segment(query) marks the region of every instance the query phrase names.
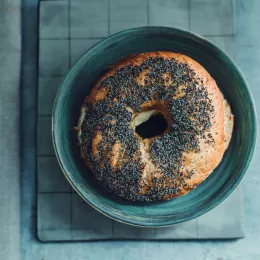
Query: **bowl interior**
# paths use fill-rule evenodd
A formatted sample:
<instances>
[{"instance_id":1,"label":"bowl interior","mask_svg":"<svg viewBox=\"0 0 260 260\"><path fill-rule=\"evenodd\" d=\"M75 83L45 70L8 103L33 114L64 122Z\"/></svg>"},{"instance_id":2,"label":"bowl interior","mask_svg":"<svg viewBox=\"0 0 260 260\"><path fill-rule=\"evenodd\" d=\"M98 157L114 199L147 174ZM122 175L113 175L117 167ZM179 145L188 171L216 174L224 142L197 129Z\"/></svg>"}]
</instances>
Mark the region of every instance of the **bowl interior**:
<instances>
[{"instance_id":1,"label":"bowl interior","mask_svg":"<svg viewBox=\"0 0 260 260\"><path fill-rule=\"evenodd\" d=\"M219 49L209 42L190 33L174 29L158 27L149 27L129 30L120 33L106 39L89 50L76 64L67 75L59 91L55 102L53 114L53 134L54 144L58 159L67 178L80 195L98 210L113 218L130 224L146 226L163 226L177 223L191 219L204 213L216 206L232 192L241 180L250 162L254 148L256 135L255 113L251 97L243 76L231 60ZM81 106L96 80L100 77L111 64L131 54L159 50L170 51L182 53L191 57L200 63L211 75L215 80L230 104L235 117L235 125L231 143L221 163L205 181L187 195L164 202L148 203L134 203L125 201L115 196L106 194L99 186L80 158L77 145L76 134L72 127L77 125Z\"/></svg>"}]
</instances>

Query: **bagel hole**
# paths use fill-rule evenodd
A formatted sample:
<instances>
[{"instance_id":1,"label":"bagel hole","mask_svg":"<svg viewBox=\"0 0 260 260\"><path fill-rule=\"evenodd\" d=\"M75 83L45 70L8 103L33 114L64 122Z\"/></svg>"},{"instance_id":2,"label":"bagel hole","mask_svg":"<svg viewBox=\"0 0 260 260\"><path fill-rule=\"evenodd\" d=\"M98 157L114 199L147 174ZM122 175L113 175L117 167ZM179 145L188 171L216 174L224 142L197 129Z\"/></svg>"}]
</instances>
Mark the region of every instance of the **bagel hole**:
<instances>
[{"instance_id":1,"label":"bagel hole","mask_svg":"<svg viewBox=\"0 0 260 260\"><path fill-rule=\"evenodd\" d=\"M168 123L163 114L160 112L156 110L152 110L150 111L142 112L136 117L134 121L135 127L135 132L143 139L147 139L162 135L168 127Z\"/></svg>"}]
</instances>

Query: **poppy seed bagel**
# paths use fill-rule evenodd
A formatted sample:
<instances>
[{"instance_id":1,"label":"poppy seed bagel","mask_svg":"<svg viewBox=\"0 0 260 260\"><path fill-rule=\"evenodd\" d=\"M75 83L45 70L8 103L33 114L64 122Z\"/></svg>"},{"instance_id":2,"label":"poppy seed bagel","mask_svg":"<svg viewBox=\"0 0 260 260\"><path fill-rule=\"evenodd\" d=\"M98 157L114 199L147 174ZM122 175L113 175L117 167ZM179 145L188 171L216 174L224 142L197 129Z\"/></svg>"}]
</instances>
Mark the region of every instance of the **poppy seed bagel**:
<instances>
[{"instance_id":1,"label":"poppy seed bagel","mask_svg":"<svg viewBox=\"0 0 260 260\"><path fill-rule=\"evenodd\" d=\"M215 81L210 75L199 63L183 54L159 51L132 55L114 65L100 78L86 98L81 110L81 114L77 128L81 156L96 178L105 189L125 199L135 201L145 201L166 200L188 193L208 177L220 162L229 144L232 135L234 120L229 104L224 98ZM146 132L140 132L142 127Z\"/></svg>"}]
</instances>

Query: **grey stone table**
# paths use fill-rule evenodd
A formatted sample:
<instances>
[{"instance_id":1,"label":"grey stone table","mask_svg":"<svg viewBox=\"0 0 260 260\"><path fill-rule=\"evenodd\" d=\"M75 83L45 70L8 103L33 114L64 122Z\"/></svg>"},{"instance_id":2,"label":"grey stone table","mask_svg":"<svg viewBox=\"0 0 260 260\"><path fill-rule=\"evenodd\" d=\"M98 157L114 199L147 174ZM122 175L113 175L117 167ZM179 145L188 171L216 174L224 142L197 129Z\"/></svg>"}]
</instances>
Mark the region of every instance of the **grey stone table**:
<instances>
[{"instance_id":1,"label":"grey stone table","mask_svg":"<svg viewBox=\"0 0 260 260\"><path fill-rule=\"evenodd\" d=\"M244 191L245 231L247 236L243 239L230 241L223 241L155 242L114 241L108 242L80 243L41 243L36 240L36 236L35 209L36 209L35 188L36 181L35 176L36 167L34 158L35 150L35 133L36 122L29 119L35 116L36 107L36 103L32 101L36 100L36 88L31 87L36 83L37 76L33 73L37 65L37 59L32 57L37 57L36 41L37 35L33 39L28 33L36 30L36 23L31 22L36 16L37 4L32 0L24 0L25 5L24 10L27 14L24 22L28 24L24 32L25 36L24 44L25 48L25 52L30 53L32 59L23 61L27 64L23 70L23 85L27 87L23 88L22 96L30 101L22 110L23 119L29 122L22 130L23 134L23 163L22 188L21 259L28 260L56 260L115 259L139 259L143 260L148 259L167 259L214 260L256 260L260 259L260 199L258 196L258 192L260 184L260 176L258 173L258 162L260 155L260 144L258 140L255 154L247 174L242 183L242 187ZM259 32L260 18L259 14L260 10L260 0L236 0L236 59L239 66L245 75L248 81L256 103L257 110L260 111L260 76L259 70L260 64L260 36ZM196 2L205 2L205 0L196 0ZM207 0L213 2L215 0ZM208 26L205 24L200 26Z\"/></svg>"}]
</instances>

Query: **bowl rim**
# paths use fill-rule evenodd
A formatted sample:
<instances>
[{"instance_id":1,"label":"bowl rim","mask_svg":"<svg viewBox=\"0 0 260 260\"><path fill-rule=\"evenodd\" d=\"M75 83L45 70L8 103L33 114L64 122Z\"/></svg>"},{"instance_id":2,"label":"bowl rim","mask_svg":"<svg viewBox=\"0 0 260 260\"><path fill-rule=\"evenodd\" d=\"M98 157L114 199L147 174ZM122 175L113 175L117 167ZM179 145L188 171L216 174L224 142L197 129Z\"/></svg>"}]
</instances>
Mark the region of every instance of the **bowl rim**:
<instances>
[{"instance_id":1,"label":"bowl rim","mask_svg":"<svg viewBox=\"0 0 260 260\"><path fill-rule=\"evenodd\" d=\"M95 209L104 215L112 219L122 223L134 226L151 228L160 227L166 227L187 221L198 217L213 209L225 200L237 187L246 173L252 159L256 144L257 132L257 117L256 110L252 94L248 84L243 74L231 57L230 57L218 47L203 37L197 34L192 32L171 27L157 26L151 26L147 27L139 27L125 30L107 37L96 44L86 51L69 70L63 80L58 89L55 99L52 112L52 140L55 153L57 160L64 175L73 188L80 196L86 202ZM224 57L224 58L229 60L231 66L238 74L244 86L245 91L247 92L249 104L251 109L252 123L252 128L253 130L250 137L252 145L248 154L245 165L236 181L229 189L224 191L221 197L212 201L207 207L202 210L193 213L192 216L186 216L179 220L174 220L166 219L160 222L160 224L151 222L145 222L141 220L132 220L124 215L125 218L118 214L111 211L102 210L97 203L95 203L83 195L80 185L76 186L76 184L66 171L63 165L64 161L60 154L55 131L56 126L56 122L55 120L59 114L60 104L60 98L63 92L62 85L66 85L74 72L81 68L87 55L94 49L99 47L119 36L126 35L130 33L133 34L144 30L147 32L163 31L183 37L194 38L211 49L220 52Z\"/></svg>"}]
</instances>

